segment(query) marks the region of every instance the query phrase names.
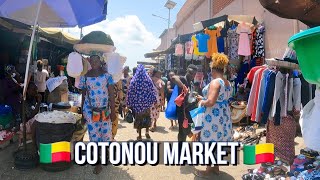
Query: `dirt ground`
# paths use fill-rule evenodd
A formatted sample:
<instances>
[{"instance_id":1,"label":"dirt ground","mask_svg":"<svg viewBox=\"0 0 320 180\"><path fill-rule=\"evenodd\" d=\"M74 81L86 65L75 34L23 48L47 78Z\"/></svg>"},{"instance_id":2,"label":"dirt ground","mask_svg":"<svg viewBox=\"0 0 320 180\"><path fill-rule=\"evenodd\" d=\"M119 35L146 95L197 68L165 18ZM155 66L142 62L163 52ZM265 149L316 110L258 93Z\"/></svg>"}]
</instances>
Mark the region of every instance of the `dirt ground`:
<instances>
[{"instance_id":1,"label":"dirt ground","mask_svg":"<svg viewBox=\"0 0 320 180\"><path fill-rule=\"evenodd\" d=\"M159 165L155 167L153 166L118 166L118 167L110 165L103 167L103 171L98 175L92 174L93 167L89 165L83 166L74 165L68 170L61 172L46 172L39 167L35 169L24 171L16 170L14 167L14 161L12 153L16 148L17 144L11 144L10 146L0 151L0 180L9 180L13 179L30 180L45 179L52 180L65 179L76 180L107 179L121 179L125 180L136 179L147 180L154 179L152 180L163 179L173 180L188 179L202 179L196 177L193 173L195 169L203 169L206 167L180 166L171 166ZM222 174L219 176L213 176L209 179L230 180L235 179L240 180L242 175L248 171L246 170L258 167L257 165L251 166L243 165L242 156L242 151L240 151L240 165L221 167ZM161 113L161 117L158 121L158 128L156 132L150 134L154 141L173 141L177 140L177 130L169 130L170 122L164 117L164 113ZM129 124L120 119L118 134L116 138L119 141L135 140L137 136L136 130L133 129L133 124ZM305 148L301 137L296 137L296 154L298 154L301 148ZM84 140L88 140L87 135ZM261 142L265 142L264 138Z\"/></svg>"}]
</instances>

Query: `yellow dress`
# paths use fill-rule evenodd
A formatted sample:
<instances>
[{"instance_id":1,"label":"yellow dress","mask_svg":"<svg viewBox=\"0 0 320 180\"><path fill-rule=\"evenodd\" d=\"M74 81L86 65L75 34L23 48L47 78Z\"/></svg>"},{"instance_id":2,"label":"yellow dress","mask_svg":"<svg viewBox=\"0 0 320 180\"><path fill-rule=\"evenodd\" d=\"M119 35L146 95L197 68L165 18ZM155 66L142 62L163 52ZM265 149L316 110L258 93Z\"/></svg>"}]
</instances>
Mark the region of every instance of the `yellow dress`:
<instances>
[{"instance_id":1,"label":"yellow dress","mask_svg":"<svg viewBox=\"0 0 320 180\"><path fill-rule=\"evenodd\" d=\"M211 57L213 53L218 53L217 41L217 37L221 37L220 30L221 29L211 30L206 29L205 32L206 35L207 33L210 37L210 38L208 42L208 52L206 53L206 57L210 58L210 55Z\"/></svg>"},{"instance_id":2,"label":"yellow dress","mask_svg":"<svg viewBox=\"0 0 320 180\"><path fill-rule=\"evenodd\" d=\"M195 36L194 34L192 37L193 46L194 52L193 50L194 55L200 56L201 55L205 55L205 53L200 53L199 50L198 45L198 41Z\"/></svg>"}]
</instances>

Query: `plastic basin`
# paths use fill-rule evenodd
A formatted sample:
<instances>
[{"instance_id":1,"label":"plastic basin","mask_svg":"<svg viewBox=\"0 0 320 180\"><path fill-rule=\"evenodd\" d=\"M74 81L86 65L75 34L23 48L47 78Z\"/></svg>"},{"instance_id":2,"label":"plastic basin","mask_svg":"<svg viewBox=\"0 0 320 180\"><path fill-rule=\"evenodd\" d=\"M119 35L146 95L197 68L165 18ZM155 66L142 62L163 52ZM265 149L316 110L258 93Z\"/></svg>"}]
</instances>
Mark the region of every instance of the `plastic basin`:
<instances>
[{"instance_id":1,"label":"plastic basin","mask_svg":"<svg viewBox=\"0 0 320 180\"><path fill-rule=\"evenodd\" d=\"M313 28L299 33L291 37L288 42L289 47L290 47L295 50L297 55L300 68L302 73L304 77L309 83L314 84L320 86L320 26Z\"/></svg>"}]
</instances>

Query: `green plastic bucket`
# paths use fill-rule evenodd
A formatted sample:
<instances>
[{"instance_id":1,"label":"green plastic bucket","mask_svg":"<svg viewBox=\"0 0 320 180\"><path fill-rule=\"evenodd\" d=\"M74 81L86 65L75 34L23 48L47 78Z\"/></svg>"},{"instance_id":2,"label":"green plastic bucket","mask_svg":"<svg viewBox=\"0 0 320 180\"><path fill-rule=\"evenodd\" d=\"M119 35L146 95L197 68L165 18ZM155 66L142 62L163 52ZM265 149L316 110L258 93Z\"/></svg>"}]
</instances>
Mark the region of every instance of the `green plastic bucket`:
<instances>
[{"instance_id":1,"label":"green plastic bucket","mask_svg":"<svg viewBox=\"0 0 320 180\"><path fill-rule=\"evenodd\" d=\"M317 27L313 28L312 28L297 34L291 37L288 42L289 47L295 50L297 55L300 68L302 73L304 77L309 83L314 84L320 86L320 26Z\"/></svg>"}]
</instances>

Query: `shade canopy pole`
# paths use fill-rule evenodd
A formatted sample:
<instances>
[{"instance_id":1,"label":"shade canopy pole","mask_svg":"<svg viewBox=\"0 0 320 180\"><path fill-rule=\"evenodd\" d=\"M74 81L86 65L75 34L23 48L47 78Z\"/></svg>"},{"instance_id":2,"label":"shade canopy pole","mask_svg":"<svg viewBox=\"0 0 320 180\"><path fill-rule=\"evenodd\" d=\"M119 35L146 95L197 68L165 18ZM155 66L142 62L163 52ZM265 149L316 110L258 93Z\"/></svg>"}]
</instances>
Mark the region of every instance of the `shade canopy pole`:
<instances>
[{"instance_id":1,"label":"shade canopy pole","mask_svg":"<svg viewBox=\"0 0 320 180\"><path fill-rule=\"evenodd\" d=\"M23 100L22 105L23 103L22 110L23 130L23 146L25 151L27 150L26 141L26 121L25 110L26 92L28 84L29 74L29 68L31 57L32 48L35 35L36 27L37 29L38 19L42 3L43 0L39 0L37 11L34 23L31 39L29 47L27 62L26 67L26 71L24 81L23 98Z\"/></svg>"},{"instance_id":2,"label":"shade canopy pole","mask_svg":"<svg viewBox=\"0 0 320 180\"><path fill-rule=\"evenodd\" d=\"M27 85L29 73L29 67L31 59L31 55L32 51L33 43L35 35L36 28L38 23L38 18L39 16L42 3L43 0L39 0L38 5L37 11L34 23L32 34L30 42L28 54L26 67L26 71L24 81L23 97L24 101L26 99L26 95Z\"/></svg>"}]
</instances>

